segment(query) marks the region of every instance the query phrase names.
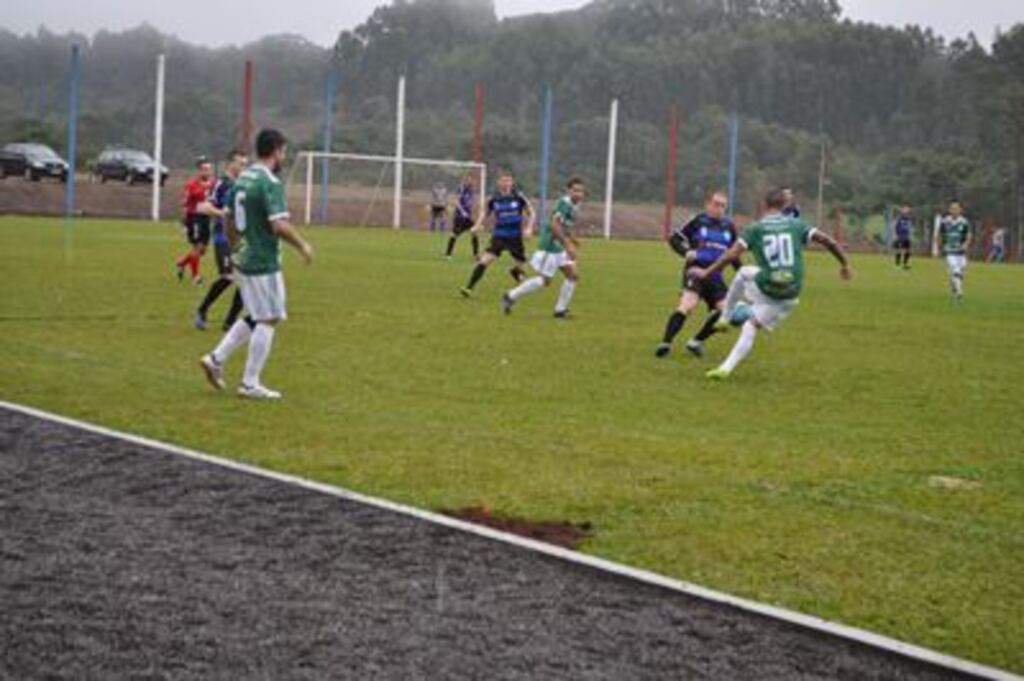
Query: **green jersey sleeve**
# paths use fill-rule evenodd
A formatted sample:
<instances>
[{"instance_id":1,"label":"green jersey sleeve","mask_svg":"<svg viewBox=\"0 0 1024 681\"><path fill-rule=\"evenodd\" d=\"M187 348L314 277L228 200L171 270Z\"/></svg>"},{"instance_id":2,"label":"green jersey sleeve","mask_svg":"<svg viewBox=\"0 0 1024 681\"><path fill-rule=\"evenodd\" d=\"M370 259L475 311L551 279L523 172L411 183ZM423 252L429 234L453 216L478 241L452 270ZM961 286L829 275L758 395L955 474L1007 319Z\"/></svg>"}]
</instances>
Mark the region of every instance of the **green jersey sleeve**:
<instances>
[{"instance_id":1,"label":"green jersey sleeve","mask_svg":"<svg viewBox=\"0 0 1024 681\"><path fill-rule=\"evenodd\" d=\"M290 217L284 192L283 185L278 182L269 183L265 196L265 208L268 221L286 219Z\"/></svg>"}]
</instances>

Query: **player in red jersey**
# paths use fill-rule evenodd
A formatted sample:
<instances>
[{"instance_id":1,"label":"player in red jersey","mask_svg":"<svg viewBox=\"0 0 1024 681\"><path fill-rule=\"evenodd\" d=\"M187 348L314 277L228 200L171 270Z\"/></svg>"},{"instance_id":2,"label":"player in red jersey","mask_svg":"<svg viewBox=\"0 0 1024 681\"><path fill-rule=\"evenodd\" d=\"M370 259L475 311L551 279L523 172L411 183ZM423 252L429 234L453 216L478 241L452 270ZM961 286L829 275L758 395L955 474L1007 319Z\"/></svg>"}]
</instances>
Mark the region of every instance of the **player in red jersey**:
<instances>
[{"instance_id":1,"label":"player in red jersey","mask_svg":"<svg viewBox=\"0 0 1024 681\"><path fill-rule=\"evenodd\" d=\"M185 266L189 268L192 280L197 285L203 283L199 268L201 259L210 241L210 216L199 211L200 205L206 202L214 186L213 165L203 156L197 160L197 175L187 181L183 192L183 221L190 250L176 261L177 275L180 281L183 277Z\"/></svg>"}]
</instances>

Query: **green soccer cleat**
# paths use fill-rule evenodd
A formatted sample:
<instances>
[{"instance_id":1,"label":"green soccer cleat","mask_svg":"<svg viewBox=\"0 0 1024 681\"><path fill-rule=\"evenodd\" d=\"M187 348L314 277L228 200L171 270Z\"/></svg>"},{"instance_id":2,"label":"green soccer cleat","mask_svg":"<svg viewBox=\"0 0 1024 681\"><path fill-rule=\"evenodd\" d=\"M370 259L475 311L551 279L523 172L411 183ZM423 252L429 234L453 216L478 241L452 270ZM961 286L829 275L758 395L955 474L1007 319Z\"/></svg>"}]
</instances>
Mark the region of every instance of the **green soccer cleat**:
<instances>
[{"instance_id":1,"label":"green soccer cleat","mask_svg":"<svg viewBox=\"0 0 1024 681\"><path fill-rule=\"evenodd\" d=\"M708 379L719 381L725 381L731 376L731 372L721 367L719 367L708 371L705 375Z\"/></svg>"},{"instance_id":2,"label":"green soccer cleat","mask_svg":"<svg viewBox=\"0 0 1024 681\"><path fill-rule=\"evenodd\" d=\"M472 298L473 294L472 289L466 287L462 287L459 291L462 296L467 299Z\"/></svg>"}]
</instances>

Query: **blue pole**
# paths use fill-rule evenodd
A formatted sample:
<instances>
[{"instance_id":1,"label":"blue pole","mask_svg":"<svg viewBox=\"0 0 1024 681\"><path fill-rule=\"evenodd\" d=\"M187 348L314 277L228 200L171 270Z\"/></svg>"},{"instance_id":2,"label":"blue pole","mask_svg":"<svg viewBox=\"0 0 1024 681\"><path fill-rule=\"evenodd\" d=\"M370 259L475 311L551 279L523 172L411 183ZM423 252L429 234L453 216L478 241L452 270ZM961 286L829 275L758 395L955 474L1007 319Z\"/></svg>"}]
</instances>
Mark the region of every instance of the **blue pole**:
<instances>
[{"instance_id":1,"label":"blue pole","mask_svg":"<svg viewBox=\"0 0 1024 681\"><path fill-rule=\"evenodd\" d=\"M67 159L69 166L65 197L65 216L69 218L73 216L75 207L75 191L77 142L78 98L80 75L80 47L76 44L71 46L69 96L69 112L67 150Z\"/></svg>"},{"instance_id":2,"label":"blue pole","mask_svg":"<svg viewBox=\"0 0 1024 681\"><path fill-rule=\"evenodd\" d=\"M730 119L729 163L728 175L729 217L733 217L736 198L739 127L739 122L737 113L733 112Z\"/></svg>"},{"instance_id":3,"label":"blue pole","mask_svg":"<svg viewBox=\"0 0 1024 681\"><path fill-rule=\"evenodd\" d=\"M325 84L324 119L323 124L323 153L330 153L332 148L332 137L334 113L334 105L336 96L338 73L333 62L328 72ZM320 218L321 224L327 224L328 220L329 196L329 159L325 156L321 161L321 195Z\"/></svg>"},{"instance_id":4,"label":"blue pole","mask_svg":"<svg viewBox=\"0 0 1024 681\"><path fill-rule=\"evenodd\" d=\"M551 134L553 103L553 93L550 85L546 85L543 112L541 161L540 170L540 196L539 217L540 221L546 219L545 207L548 197L549 173L551 145Z\"/></svg>"}]
</instances>

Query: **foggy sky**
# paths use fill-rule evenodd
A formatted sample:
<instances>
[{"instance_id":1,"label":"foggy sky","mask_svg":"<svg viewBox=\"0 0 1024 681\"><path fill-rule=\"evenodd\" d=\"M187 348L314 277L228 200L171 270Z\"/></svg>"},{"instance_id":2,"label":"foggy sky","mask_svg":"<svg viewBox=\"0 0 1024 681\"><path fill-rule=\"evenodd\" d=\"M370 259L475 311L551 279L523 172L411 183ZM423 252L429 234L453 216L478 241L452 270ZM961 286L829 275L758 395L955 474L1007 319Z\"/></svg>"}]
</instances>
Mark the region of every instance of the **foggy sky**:
<instances>
[{"instance_id":1,"label":"foggy sky","mask_svg":"<svg viewBox=\"0 0 1024 681\"><path fill-rule=\"evenodd\" d=\"M91 35L100 29L123 30L145 22L164 32L174 34L190 42L212 46L246 43L273 33L296 33L324 46L332 45L339 31L360 24L382 0L290 0L286 1L242 0L178 0L174 2L152 3L136 0L34 0L30 2L2 0L0 4L0 27L18 33L33 33L42 25L60 34L72 30ZM846 16L852 19L901 26L911 23L932 27L939 34L948 38L964 36L973 30L984 45L990 44L998 27L1005 29L1024 20L1024 3L1019 0L971 0L968 10L966 0L841 0ZM577 8L586 4L586 0L495 0L499 15L504 17L536 12Z\"/></svg>"}]
</instances>

